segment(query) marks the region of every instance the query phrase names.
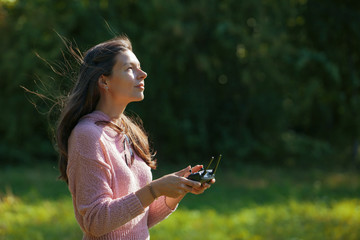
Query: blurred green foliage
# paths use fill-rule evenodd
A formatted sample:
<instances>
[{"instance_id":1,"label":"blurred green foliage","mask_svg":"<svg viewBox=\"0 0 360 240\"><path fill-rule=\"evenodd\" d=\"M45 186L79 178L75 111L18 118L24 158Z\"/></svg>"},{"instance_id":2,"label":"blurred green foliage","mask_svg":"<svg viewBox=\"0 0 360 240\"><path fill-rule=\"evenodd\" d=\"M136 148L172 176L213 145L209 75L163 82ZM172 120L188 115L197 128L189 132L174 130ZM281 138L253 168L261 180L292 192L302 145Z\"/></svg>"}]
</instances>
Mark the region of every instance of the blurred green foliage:
<instances>
[{"instance_id":1,"label":"blurred green foliage","mask_svg":"<svg viewBox=\"0 0 360 240\"><path fill-rule=\"evenodd\" d=\"M66 48L55 32L75 42L82 51L117 34L126 33L133 42L134 50L148 74L145 100L141 103L130 104L128 109L140 115L161 161L203 163L212 155L223 152L225 165L231 166L248 162L294 166L359 166L358 145L360 129L360 74L360 2L347 0L249 0L245 1L231 0L166 1L154 0L143 1L133 0L115 1L109 0L93 1L85 0L71 1L19 0L7 1L1 0L0 5L0 75L0 107L2 111L0 118L0 157L3 163L28 163L53 158L55 153L49 140L52 133L45 114L41 115L27 100L35 101L40 111L45 112L50 109L51 102L38 101L30 94L26 94L20 86L48 95L54 95L66 92L71 84L69 78L57 76L35 53L59 68L66 70L66 76L72 76L77 68L65 69L61 50Z\"/></svg>"}]
</instances>

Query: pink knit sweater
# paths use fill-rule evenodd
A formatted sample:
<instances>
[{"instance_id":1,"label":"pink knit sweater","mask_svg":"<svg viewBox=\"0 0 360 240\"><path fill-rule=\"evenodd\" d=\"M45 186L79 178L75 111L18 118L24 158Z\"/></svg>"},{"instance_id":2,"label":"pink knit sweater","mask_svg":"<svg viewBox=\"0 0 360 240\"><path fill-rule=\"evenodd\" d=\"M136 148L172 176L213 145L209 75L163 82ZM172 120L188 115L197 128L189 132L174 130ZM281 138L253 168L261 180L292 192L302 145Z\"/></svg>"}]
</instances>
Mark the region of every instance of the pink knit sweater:
<instances>
[{"instance_id":1,"label":"pink knit sweater","mask_svg":"<svg viewBox=\"0 0 360 240\"><path fill-rule=\"evenodd\" d=\"M107 115L99 111L95 111L82 118L73 130L68 142L68 162L67 173L69 181L69 189L72 196L75 214L77 220L84 234L83 239L111 240L116 239L134 239L138 240L150 238L148 229L167 217L175 210L168 207L165 202L165 196L160 197L148 207L144 208L140 201L134 193L152 181L151 168L133 151L135 158L133 164L128 166L125 161L124 154L129 149L124 150L124 135L118 133L109 127L95 124L96 121L111 121Z\"/></svg>"}]
</instances>

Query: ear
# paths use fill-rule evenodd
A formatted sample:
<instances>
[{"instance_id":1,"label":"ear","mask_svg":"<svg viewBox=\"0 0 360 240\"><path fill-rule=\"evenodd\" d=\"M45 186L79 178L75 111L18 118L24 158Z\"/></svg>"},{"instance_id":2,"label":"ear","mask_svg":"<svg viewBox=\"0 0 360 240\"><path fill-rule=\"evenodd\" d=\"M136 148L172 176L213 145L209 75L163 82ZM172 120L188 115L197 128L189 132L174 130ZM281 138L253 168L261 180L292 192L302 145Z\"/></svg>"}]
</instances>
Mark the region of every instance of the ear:
<instances>
[{"instance_id":1,"label":"ear","mask_svg":"<svg viewBox=\"0 0 360 240\"><path fill-rule=\"evenodd\" d=\"M107 77L103 75L101 75L98 80L98 84L99 88L106 90L108 90L108 88Z\"/></svg>"}]
</instances>

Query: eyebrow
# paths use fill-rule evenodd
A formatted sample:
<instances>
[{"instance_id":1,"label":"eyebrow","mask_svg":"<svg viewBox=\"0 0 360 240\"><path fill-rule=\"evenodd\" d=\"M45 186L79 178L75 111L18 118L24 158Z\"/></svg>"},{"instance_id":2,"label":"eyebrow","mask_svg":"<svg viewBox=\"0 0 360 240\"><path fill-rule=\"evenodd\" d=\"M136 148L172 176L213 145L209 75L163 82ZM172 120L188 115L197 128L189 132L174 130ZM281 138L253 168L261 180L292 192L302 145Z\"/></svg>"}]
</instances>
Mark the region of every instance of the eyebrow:
<instances>
[{"instance_id":1,"label":"eyebrow","mask_svg":"<svg viewBox=\"0 0 360 240\"><path fill-rule=\"evenodd\" d=\"M131 64L129 65L141 66L140 62L127 62L123 64L122 67L126 65Z\"/></svg>"}]
</instances>

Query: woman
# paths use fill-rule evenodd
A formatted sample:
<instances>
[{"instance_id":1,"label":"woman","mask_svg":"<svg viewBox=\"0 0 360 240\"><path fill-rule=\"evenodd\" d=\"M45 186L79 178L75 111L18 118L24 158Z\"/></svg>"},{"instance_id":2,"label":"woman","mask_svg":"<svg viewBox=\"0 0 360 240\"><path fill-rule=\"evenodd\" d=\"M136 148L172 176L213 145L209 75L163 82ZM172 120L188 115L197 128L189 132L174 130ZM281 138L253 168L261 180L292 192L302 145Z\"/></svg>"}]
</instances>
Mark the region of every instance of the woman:
<instances>
[{"instance_id":1,"label":"woman","mask_svg":"<svg viewBox=\"0 0 360 240\"><path fill-rule=\"evenodd\" d=\"M120 37L97 45L86 52L80 68L80 72L76 83L66 102L59 120L57 131L57 142L60 154L59 166L61 174L60 178L66 181L72 196L75 214L77 220L84 234L82 239L150 239L148 229L167 217L174 211L181 200L187 193L199 194L211 186L186 179L191 171L195 172L200 170L202 166L188 167L178 172L164 176L156 180L152 180L151 169L155 169L156 165L150 150L147 136L140 125L125 115L124 111L128 103L143 100L146 74L140 67L140 63L133 52L130 41L125 37Z\"/></svg>"}]
</instances>

